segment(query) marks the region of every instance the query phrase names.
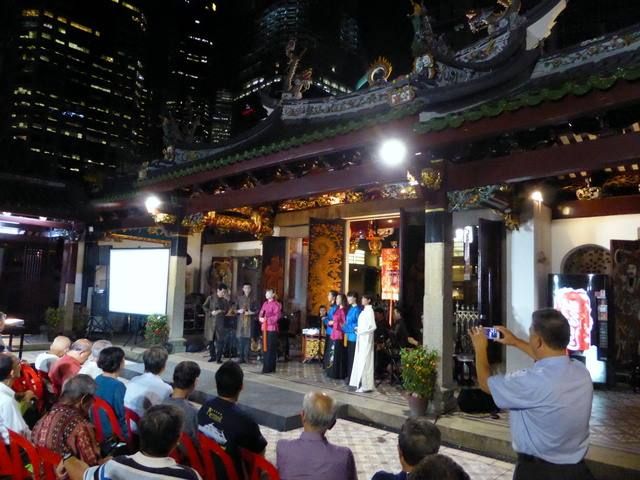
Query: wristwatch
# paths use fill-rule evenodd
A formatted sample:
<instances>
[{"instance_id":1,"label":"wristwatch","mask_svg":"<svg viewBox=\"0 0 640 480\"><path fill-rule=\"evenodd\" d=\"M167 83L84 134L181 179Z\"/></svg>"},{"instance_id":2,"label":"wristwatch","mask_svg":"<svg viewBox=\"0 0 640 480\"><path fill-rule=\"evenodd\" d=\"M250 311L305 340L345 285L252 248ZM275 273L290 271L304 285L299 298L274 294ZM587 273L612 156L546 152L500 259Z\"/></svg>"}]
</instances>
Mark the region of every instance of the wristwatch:
<instances>
[{"instance_id":1,"label":"wristwatch","mask_svg":"<svg viewBox=\"0 0 640 480\"><path fill-rule=\"evenodd\" d=\"M70 458L74 457L74 454L70 452L66 452L65 454L64 452L62 459L63 463L70 459Z\"/></svg>"}]
</instances>

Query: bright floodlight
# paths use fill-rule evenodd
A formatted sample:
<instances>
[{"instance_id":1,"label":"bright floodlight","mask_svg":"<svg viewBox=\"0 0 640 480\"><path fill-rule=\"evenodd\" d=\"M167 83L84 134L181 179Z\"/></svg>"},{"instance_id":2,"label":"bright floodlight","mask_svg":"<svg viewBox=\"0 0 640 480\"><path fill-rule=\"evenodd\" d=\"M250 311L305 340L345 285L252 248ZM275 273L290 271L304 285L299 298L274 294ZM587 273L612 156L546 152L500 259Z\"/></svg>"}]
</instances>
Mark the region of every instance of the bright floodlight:
<instances>
[{"instance_id":1,"label":"bright floodlight","mask_svg":"<svg viewBox=\"0 0 640 480\"><path fill-rule=\"evenodd\" d=\"M542 193L538 190L535 191L530 194L531 201L532 200L538 203L542 203L543 201L543 197Z\"/></svg>"},{"instance_id":2,"label":"bright floodlight","mask_svg":"<svg viewBox=\"0 0 640 480\"><path fill-rule=\"evenodd\" d=\"M158 197L154 195L150 195L145 201L145 205L146 209L149 213L153 213L157 212L162 202L161 201Z\"/></svg>"},{"instance_id":3,"label":"bright floodlight","mask_svg":"<svg viewBox=\"0 0 640 480\"><path fill-rule=\"evenodd\" d=\"M396 139L388 139L380 146L379 154L382 161L389 166L395 166L401 164L405 159L407 152L407 147L403 141Z\"/></svg>"}]
</instances>

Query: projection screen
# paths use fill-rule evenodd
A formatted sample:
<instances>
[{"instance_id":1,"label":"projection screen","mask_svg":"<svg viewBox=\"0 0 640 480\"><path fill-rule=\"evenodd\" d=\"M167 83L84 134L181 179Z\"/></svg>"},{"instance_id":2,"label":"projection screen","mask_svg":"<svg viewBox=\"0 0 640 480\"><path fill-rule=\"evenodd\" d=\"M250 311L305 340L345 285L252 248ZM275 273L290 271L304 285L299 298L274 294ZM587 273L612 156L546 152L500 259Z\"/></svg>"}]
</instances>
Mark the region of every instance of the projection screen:
<instances>
[{"instance_id":1,"label":"projection screen","mask_svg":"<svg viewBox=\"0 0 640 480\"><path fill-rule=\"evenodd\" d=\"M170 254L169 249L149 249L142 248L138 249L110 249L109 286L109 312L144 315L157 314L166 314L166 308L168 284L169 258Z\"/></svg>"}]
</instances>

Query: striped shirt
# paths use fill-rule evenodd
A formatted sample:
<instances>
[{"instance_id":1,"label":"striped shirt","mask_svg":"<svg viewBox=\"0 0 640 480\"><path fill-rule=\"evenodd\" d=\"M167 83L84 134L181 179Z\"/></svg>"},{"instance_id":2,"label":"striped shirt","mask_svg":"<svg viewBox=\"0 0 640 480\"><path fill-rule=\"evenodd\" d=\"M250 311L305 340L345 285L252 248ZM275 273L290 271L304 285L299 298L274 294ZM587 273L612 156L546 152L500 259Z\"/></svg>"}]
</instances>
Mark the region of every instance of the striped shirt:
<instances>
[{"instance_id":1,"label":"striped shirt","mask_svg":"<svg viewBox=\"0 0 640 480\"><path fill-rule=\"evenodd\" d=\"M179 465L172 458L166 457L150 457L140 452L129 456L120 456L110 460L100 466L92 467L85 471L83 480L143 480L147 479L162 480L180 479L189 480L201 480L200 475L191 468Z\"/></svg>"}]
</instances>

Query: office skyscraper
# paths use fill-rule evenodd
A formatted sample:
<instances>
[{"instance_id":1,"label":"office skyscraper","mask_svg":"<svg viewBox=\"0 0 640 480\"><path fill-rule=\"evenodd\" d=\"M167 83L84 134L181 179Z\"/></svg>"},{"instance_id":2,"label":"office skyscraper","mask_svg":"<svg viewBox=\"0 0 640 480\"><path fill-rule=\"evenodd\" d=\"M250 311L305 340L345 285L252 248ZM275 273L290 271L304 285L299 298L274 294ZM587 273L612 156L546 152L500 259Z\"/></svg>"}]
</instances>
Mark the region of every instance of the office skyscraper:
<instances>
[{"instance_id":1,"label":"office skyscraper","mask_svg":"<svg viewBox=\"0 0 640 480\"><path fill-rule=\"evenodd\" d=\"M146 45L146 18L135 0L6 0L0 13L7 28L0 43L3 68L1 72L0 140L10 153L2 161L5 170L60 177L77 176L95 180L132 168L147 145L148 109L148 92L145 86L146 71L142 53Z\"/></svg>"}]
</instances>

